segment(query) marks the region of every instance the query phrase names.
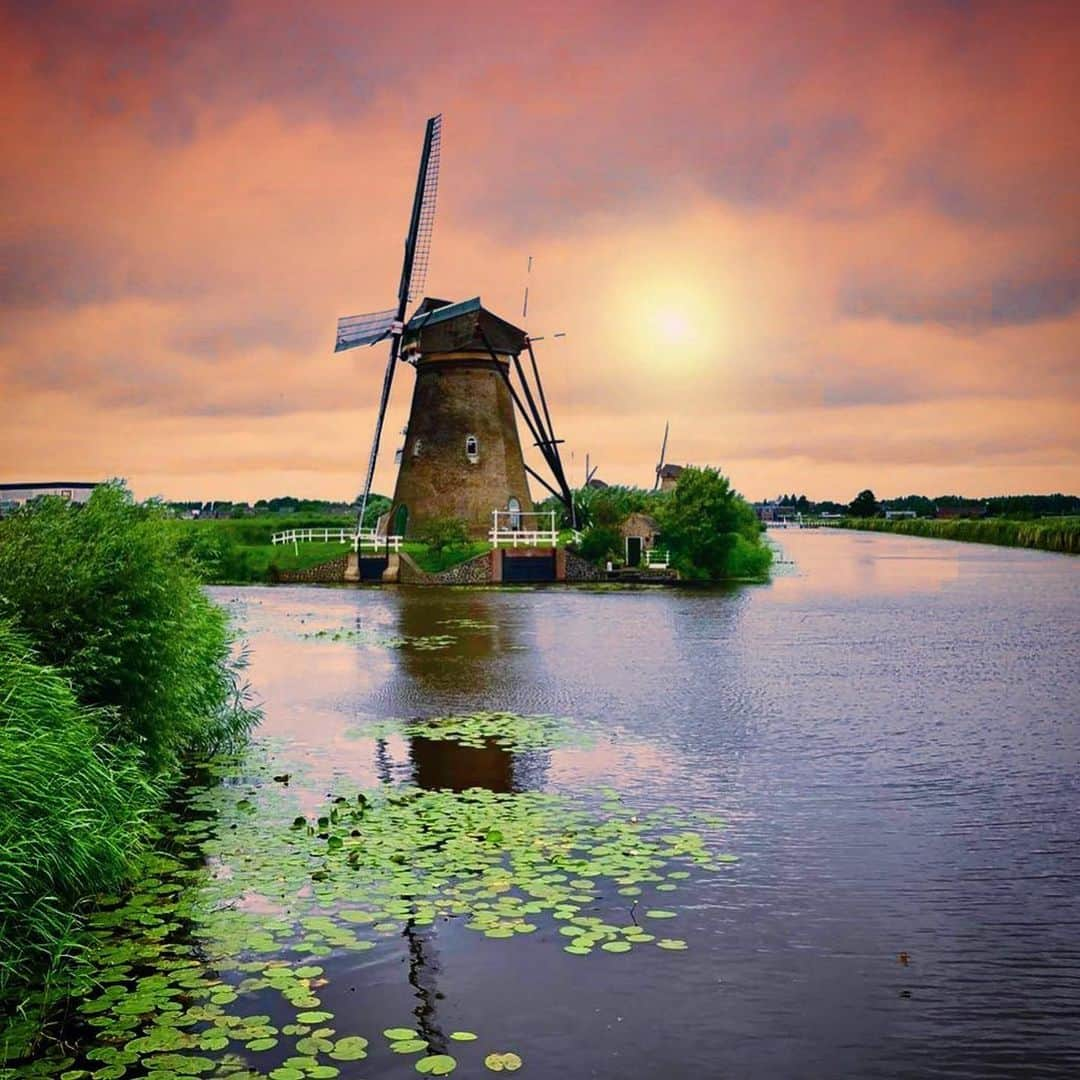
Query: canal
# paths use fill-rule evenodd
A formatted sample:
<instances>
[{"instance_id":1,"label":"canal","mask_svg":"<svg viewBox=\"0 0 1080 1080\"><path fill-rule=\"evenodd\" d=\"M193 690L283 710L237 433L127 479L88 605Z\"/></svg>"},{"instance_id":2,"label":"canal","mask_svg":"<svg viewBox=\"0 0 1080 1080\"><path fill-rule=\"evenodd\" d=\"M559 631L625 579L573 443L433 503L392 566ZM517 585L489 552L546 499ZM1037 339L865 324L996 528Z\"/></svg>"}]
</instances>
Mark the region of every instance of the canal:
<instances>
[{"instance_id":1,"label":"canal","mask_svg":"<svg viewBox=\"0 0 1080 1080\"><path fill-rule=\"evenodd\" d=\"M148 886L98 919L103 958L78 1022L91 1053L73 1064L104 1080L126 1075L398 1078L454 1067L454 1076L487 1076L484 1059L533 1077L775 1077L1078 1076L1080 1064L1080 563L1067 556L893 536L789 530L772 584L710 591L215 588L251 644L249 677L267 716L248 754L210 769L222 782L194 792L180 813L174 857L153 866Z\"/></svg>"}]
</instances>

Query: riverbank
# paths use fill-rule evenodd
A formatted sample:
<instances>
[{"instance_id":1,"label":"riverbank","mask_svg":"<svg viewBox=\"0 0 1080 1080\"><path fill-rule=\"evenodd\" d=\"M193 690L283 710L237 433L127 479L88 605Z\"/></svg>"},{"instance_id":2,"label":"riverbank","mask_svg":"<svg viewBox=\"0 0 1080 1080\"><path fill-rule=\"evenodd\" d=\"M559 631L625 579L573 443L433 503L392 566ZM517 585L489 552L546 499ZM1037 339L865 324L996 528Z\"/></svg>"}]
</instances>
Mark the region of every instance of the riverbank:
<instances>
[{"instance_id":1,"label":"riverbank","mask_svg":"<svg viewBox=\"0 0 1080 1080\"><path fill-rule=\"evenodd\" d=\"M150 820L179 780L189 759L242 745L259 714L249 708L226 612L207 597L195 563L180 548L172 524L157 506L138 506L120 485L104 485L80 508L60 499L46 499L0 522L0 1014L43 1013L84 945L84 922L102 895L124 889L154 835Z\"/></svg>"},{"instance_id":2,"label":"riverbank","mask_svg":"<svg viewBox=\"0 0 1080 1080\"><path fill-rule=\"evenodd\" d=\"M1080 554L1080 517L1043 519L1032 521L1016 521L1005 519L914 519L896 520L847 518L842 523L842 527L865 531L886 532L912 536L1036 549L1061 553Z\"/></svg>"}]
</instances>

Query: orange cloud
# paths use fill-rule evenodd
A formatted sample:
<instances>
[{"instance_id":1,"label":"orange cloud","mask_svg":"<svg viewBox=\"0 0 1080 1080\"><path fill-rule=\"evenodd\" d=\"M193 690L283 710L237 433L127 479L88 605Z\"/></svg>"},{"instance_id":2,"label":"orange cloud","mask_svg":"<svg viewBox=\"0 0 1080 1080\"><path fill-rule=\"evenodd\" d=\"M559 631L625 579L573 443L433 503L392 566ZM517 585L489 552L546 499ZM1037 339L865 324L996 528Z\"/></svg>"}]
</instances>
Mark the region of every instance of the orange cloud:
<instances>
[{"instance_id":1,"label":"orange cloud","mask_svg":"<svg viewBox=\"0 0 1080 1080\"><path fill-rule=\"evenodd\" d=\"M519 313L526 255L535 255L528 329L550 336L539 350L557 426L579 477L588 450L608 481L649 483L663 421L672 420L674 459L719 463L754 497L797 488L820 497L850 497L856 490L990 493L1079 487L1077 345L1080 328L1080 135L1071 118L1080 22L1073 5L908 3L595 5L532 12L506 4L424 5L377 17L360 5L261 3L201 7L124 3L0 5L0 86L11 117L1 132L0 389L6 413L0 439L3 478L126 475L140 494L250 499L284 492L350 497L359 487L384 358L378 350L331 354L335 317L391 304L423 117L440 109L447 113L442 186L429 285L438 296L476 295L512 319ZM387 432L404 424L411 373L402 368ZM392 436L388 439L376 483L392 485Z\"/></svg>"}]
</instances>

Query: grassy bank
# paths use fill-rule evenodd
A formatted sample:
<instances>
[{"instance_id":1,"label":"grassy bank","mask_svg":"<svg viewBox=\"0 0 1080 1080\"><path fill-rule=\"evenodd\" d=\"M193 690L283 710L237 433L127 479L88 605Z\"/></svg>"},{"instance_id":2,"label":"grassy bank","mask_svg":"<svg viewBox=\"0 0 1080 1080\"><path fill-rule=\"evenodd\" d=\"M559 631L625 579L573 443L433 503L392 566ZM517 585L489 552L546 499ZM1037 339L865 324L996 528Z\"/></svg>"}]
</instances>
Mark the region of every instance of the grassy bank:
<instances>
[{"instance_id":1,"label":"grassy bank","mask_svg":"<svg viewBox=\"0 0 1080 1080\"><path fill-rule=\"evenodd\" d=\"M124 488L112 484L98 489L84 507L57 499L41 501L0 522L0 1005L9 1006L56 975L80 943L81 917L98 895L123 883L145 838L145 821L180 775L187 757L239 744L258 717L247 707L225 613L205 596L197 566L160 508L136 506Z\"/></svg>"},{"instance_id":2,"label":"grassy bank","mask_svg":"<svg viewBox=\"0 0 1080 1080\"><path fill-rule=\"evenodd\" d=\"M293 529L322 528L352 530L356 522L353 517L295 514L232 519L175 520L168 523L177 538L178 547L197 564L205 581L217 584L265 583L275 580L274 571L305 569L333 559L349 550L348 543L299 543L296 551L291 544L274 545L271 541L273 534Z\"/></svg>"},{"instance_id":3,"label":"grassy bank","mask_svg":"<svg viewBox=\"0 0 1080 1080\"><path fill-rule=\"evenodd\" d=\"M849 528L941 539L1030 548L1063 553L1080 554L1080 517L1052 518L1031 521L1014 521L1006 519L916 519L896 520L848 518L843 521L843 526Z\"/></svg>"}]
</instances>

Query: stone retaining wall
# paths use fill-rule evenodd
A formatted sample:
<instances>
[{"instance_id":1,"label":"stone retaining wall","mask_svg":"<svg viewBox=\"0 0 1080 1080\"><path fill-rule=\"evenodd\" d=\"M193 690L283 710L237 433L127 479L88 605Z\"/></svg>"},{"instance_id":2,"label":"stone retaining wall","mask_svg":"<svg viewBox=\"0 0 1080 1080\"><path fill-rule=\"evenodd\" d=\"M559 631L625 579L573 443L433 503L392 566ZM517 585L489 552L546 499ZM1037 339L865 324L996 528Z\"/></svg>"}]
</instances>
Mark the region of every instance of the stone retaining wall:
<instances>
[{"instance_id":1,"label":"stone retaining wall","mask_svg":"<svg viewBox=\"0 0 1080 1080\"><path fill-rule=\"evenodd\" d=\"M413 585L469 585L501 583L501 574L495 576L496 562L501 572L501 562L495 551L489 551L441 572L433 573L425 571L405 552L400 552L398 583ZM345 582L349 553L309 568L297 570L278 570L270 568L271 581L286 584L333 584ZM594 582L606 580L606 574L603 568L566 549L559 549L558 556L560 564L565 560L565 582Z\"/></svg>"},{"instance_id":2,"label":"stone retaining wall","mask_svg":"<svg viewBox=\"0 0 1080 1080\"><path fill-rule=\"evenodd\" d=\"M403 584L440 585L455 585L488 584L492 582L492 563L491 552L485 552L473 558L441 572L433 573L423 571L407 553L401 552L399 580Z\"/></svg>"},{"instance_id":3,"label":"stone retaining wall","mask_svg":"<svg viewBox=\"0 0 1080 1080\"><path fill-rule=\"evenodd\" d=\"M279 583L328 583L344 583L348 554L344 554L329 561L308 568L292 570L280 570L271 565L269 572L271 581Z\"/></svg>"},{"instance_id":4,"label":"stone retaining wall","mask_svg":"<svg viewBox=\"0 0 1080 1080\"><path fill-rule=\"evenodd\" d=\"M595 564L575 553L567 550L565 554L566 561L565 580L569 582L593 582L606 580L606 572L604 568Z\"/></svg>"}]
</instances>

